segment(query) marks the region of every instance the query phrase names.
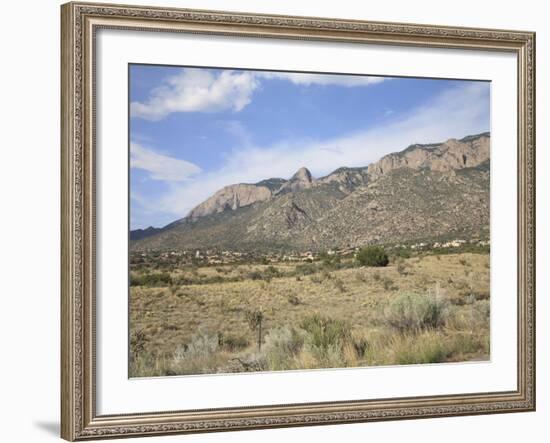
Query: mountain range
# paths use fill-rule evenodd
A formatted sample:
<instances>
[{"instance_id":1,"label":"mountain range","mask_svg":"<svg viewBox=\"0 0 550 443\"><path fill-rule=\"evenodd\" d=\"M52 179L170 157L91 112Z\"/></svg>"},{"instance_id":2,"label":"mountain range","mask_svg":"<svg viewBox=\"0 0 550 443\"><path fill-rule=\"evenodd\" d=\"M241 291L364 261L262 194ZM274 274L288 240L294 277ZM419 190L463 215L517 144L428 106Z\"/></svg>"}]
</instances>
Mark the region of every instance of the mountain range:
<instances>
[{"instance_id":1,"label":"mountain range","mask_svg":"<svg viewBox=\"0 0 550 443\"><path fill-rule=\"evenodd\" d=\"M325 177L314 178L306 167L302 167L289 179L271 178L252 184L243 183L226 186L190 211L186 216L162 228L139 229L130 232L131 250L223 249L262 252L287 250L298 251L310 250L319 251L337 247L351 247L377 243L398 243L456 238L485 238L489 237L490 177L490 133L483 133L437 143L412 145L401 151L386 155L376 162L363 167L340 167Z\"/></svg>"}]
</instances>

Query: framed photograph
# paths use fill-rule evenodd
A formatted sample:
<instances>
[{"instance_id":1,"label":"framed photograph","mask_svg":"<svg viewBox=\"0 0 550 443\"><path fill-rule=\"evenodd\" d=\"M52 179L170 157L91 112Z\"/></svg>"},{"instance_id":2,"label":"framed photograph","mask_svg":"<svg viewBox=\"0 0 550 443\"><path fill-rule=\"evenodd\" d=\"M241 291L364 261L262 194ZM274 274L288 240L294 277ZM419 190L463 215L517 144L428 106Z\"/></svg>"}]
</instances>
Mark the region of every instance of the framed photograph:
<instances>
[{"instance_id":1,"label":"framed photograph","mask_svg":"<svg viewBox=\"0 0 550 443\"><path fill-rule=\"evenodd\" d=\"M535 410L535 34L528 32L83 3L62 5L62 437L69 440L235 430L526 411Z\"/></svg>"}]
</instances>

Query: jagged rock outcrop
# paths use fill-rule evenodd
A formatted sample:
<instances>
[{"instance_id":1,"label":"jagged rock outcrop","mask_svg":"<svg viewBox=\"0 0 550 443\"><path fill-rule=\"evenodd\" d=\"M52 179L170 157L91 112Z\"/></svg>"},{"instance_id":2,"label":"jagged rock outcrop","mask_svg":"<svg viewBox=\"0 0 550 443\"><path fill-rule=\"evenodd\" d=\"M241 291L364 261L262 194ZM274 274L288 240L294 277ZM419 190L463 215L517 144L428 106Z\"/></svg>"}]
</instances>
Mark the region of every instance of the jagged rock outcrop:
<instances>
[{"instance_id":1,"label":"jagged rock outcrop","mask_svg":"<svg viewBox=\"0 0 550 443\"><path fill-rule=\"evenodd\" d=\"M394 170L405 167L417 170L427 168L433 171L444 172L454 171L465 168L476 167L490 158L490 136L487 132L476 137L466 137L460 140L450 139L443 143L428 145L412 145L403 151L386 155L377 162L369 165L367 170L370 177L375 178Z\"/></svg>"},{"instance_id":2,"label":"jagged rock outcrop","mask_svg":"<svg viewBox=\"0 0 550 443\"><path fill-rule=\"evenodd\" d=\"M188 218L193 220L213 214L219 213L228 210L235 210L242 207L251 205L255 203L262 202L270 199L272 195L272 191L267 186L252 184L238 184L234 185L226 186L202 203L197 206L188 214Z\"/></svg>"},{"instance_id":3,"label":"jagged rock outcrop","mask_svg":"<svg viewBox=\"0 0 550 443\"><path fill-rule=\"evenodd\" d=\"M281 195L290 192L294 192L312 187L314 181L310 171L306 168L302 167L287 181L276 191L274 195Z\"/></svg>"},{"instance_id":4,"label":"jagged rock outcrop","mask_svg":"<svg viewBox=\"0 0 550 443\"><path fill-rule=\"evenodd\" d=\"M489 159L490 134L486 133L478 136L469 136L460 140L450 139L443 143L428 145L412 145L403 151L387 155L367 167L354 168L342 167L337 169L330 174L317 180L313 178L311 172L305 167L300 168L289 180L277 178L267 179L255 184L239 184L227 186L196 207L188 214L187 218L192 220L229 210L234 210L289 193L293 193L316 186L331 184L336 186L342 193L350 193L383 175L397 169L405 167L417 170L427 168L433 171L444 172L450 172L465 168L474 167Z\"/></svg>"}]
</instances>

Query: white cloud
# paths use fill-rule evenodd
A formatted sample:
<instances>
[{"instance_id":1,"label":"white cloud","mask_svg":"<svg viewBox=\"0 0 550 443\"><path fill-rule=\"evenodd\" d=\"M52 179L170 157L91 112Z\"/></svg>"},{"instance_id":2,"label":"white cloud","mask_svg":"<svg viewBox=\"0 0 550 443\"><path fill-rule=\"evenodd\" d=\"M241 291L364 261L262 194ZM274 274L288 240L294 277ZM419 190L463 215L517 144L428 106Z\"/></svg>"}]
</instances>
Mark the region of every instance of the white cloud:
<instances>
[{"instance_id":1,"label":"white cloud","mask_svg":"<svg viewBox=\"0 0 550 443\"><path fill-rule=\"evenodd\" d=\"M286 80L296 85L310 86L314 84L319 85L336 85L348 87L373 85L385 81L383 77L297 73L290 73L225 70L218 74L214 74L206 69L184 68L176 75L167 78L162 85L152 90L147 100L143 102L135 101L131 103L131 116L154 121L158 121L175 112L214 112L231 111L238 112L247 106L252 100L252 95L261 86L261 80Z\"/></svg>"},{"instance_id":2,"label":"white cloud","mask_svg":"<svg viewBox=\"0 0 550 443\"><path fill-rule=\"evenodd\" d=\"M352 75L317 74L309 73L294 73L272 72L259 72L256 76L266 79L270 79L287 80L294 84L307 86L314 85L332 85L348 87L364 86L376 84L383 82L387 78L383 77Z\"/></svg>"},{"instance_id":3,"label":"white cloud","mask_svg":"<svg viewBox=\"0 0 550 443\"><path fill-rule=\"evenodd\" d=\"M159 120L174 112L217 112L229 110L239 111L249 104L253 91L260 85L252 72L224 71L218 75L214 75L210 71L201 69L182 69L178 74L167 78L164 84L152 90L146 102L131 102L131 116L155 121Z\"/></svg>"},{"instance_id":4,"label":"white cloud","mask_svg":"<svg viewBox=\"0 0 550 443\"><path fill-rule=\"evenodd\" d=\"M221 168L215 171L203 173L184 183L173 183L167 193L155 202L157 210L172 215L174 219L183 217L195 206L226 185L237 183L252 183L271 177L289 178L298 168L306 165L316 177L327 174L341 166L365 166L386 154L401 150L414 143L428 143L444 141L452 137L460 137L489 130L489 89L487 84L473 83L465 83L464 85L440 94L436 99L397 118L391 118L381 126L328 140L307 139L282 141L269 147L247 146L232 151Z\"/></svg>"},{"instance_id":5,"label":"white cloud","mask_svg":"<svg viewBox=\"0 0 550 443\"><path fill-rule=\"evenodd\" d=\"M193 163L167 156L146 148L135 142L131 142L130 147L130 167L147 171L151 179L165 181L184 181L201 172L201 169Z\"/></svg>"}]
</instances>

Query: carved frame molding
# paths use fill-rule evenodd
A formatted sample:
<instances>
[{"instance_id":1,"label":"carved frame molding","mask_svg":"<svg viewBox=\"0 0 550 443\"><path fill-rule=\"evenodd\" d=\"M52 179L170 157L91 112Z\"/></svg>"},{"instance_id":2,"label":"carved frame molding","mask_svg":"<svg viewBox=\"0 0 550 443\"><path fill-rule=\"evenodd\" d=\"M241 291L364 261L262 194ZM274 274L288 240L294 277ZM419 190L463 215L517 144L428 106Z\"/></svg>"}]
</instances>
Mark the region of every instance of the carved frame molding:
<instances>
[{"instance_id":1,"label":"carved frame molding","mask_svg":"<svg viewBox=\"0 0 550 443\"><path fill-rule=\"evenodd\" d=\"M62 76L61 118L62 162L62 219L61 382L61 436L69 441L114 437L219 431L435 417L526 411L535 410L535 34L531 32L465 28L414 24L402 24L319 18L99 4L73 2L62 6L61 70ZM514 52L518 60L518 385L517 391L457 395L232 408L108 416L97 416L95 410L95 177L94 163L95 141L94 130L95 108L94 33L101 28L108 28L157 32L179 32L242 36L454 48Z\"/></svg>"}]
</instances>

